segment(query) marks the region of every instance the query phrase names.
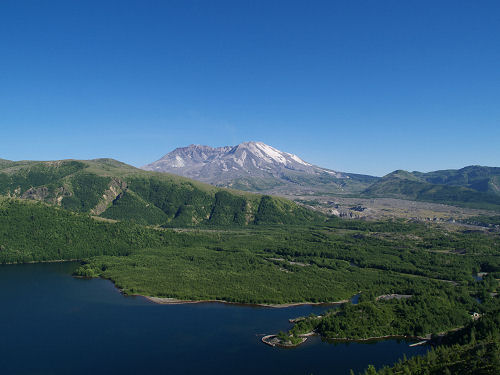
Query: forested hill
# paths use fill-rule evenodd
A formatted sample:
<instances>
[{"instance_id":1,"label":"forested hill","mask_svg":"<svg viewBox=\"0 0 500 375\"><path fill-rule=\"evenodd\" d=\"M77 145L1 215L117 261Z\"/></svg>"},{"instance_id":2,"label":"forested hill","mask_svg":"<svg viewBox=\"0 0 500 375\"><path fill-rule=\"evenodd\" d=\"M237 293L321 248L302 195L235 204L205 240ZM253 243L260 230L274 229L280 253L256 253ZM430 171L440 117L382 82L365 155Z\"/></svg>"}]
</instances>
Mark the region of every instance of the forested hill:
<instances>
[{"instance_id":1,"label":"forested hill","mask_svg":"<svg viewBox=\"0 0 500 375\"><path fill-rule=\"evenodd\" d=\"M373 197L392 197L412 200L423 201L477 208L500 210L500 168L471 166L458 170L452 170L438 171L426 173L397 170L385 176L366 189L362 194Z\"/></svg>"},{"instance_id":2,"label":"forested hill","mask_svg":"<svg viewBox=\"0 0 500 375\"><path fill-rule=\"evenodd\" d=\"M106 220L95 219L83 214L79 214L40 202L0 197L0 264L79 259L103 254L119 256L126 256L134 249L155 246L164 246L173 239L174 234L165 230L157 230L126 222L111 223Z\"/></svg>"},{"instance_id":3,"label":"forested hill","mask_svg":"<svg viewBox=\"0 0 500 375\"><path fill-rule=\"evenodd\" d=\"M367 375L420 374L438 375L445 374L459 374L463 375L484 374L500 374L500 338L498 334L500 327L500 310L496 309L485 314L478 320L471 321L463 328L447 335L442 340L443 345L432 348L426 355L401 360L392 367L384 367L378 371L372 366L363 374Z\"/></svg>"},{"instance_id":4,"label":"forested hill","mask_svg":"<svg viewBox=\"0 0 500 375\"><path fill-rule=\"evenodd\" d=\"M469 188L478 191L488 193L500 194L500 167L468 166L457 170L440 170L426 173L418 172L413 172L413 175L429 183L453 186L460 186Z\"/></svg>"},{"instance_id":5,"label":"forested hill","mask_svg":"<svg viewBox=\"0 0 500 375\"><path fill-rule=\"evenodd\" d=\"M70 160L41 162L29 161L13 162L0 159L0 195L17 198L38 200L70 210L110 219L131 221L140 224L172 226L212 225L241 226L256 224L295 224L321 220L321 216L294 203L284 199L218 188L189 179L169 174L144 171L112 159L97 159L88 161Z\"/></svg>"}]
</instances>

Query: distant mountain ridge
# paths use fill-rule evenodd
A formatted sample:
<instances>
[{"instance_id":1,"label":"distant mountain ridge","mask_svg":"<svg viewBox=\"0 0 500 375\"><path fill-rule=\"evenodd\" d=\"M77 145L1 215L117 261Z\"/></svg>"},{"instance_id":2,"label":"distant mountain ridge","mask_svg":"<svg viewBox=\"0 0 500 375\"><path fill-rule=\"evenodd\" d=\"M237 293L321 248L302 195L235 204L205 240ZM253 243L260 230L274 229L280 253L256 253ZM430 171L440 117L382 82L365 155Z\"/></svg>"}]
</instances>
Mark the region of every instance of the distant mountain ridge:
<instances>
[{"instance_id":1,"label":"distant mountain ridge","mask_svg":"<svg viewBox=\"0 0 500 375\"><path fill-rule=\"evenodd\" d=\"M464 206L475 208L484 208L500 210L500 167L468 166L457 170L444 170L425 173L419 172L409 172L402 170L397 170L383 177L362 192L363 195L371 197L392 197L412 200L432 202Z\"/></svg>"},{"instance_id":2,"label":"distant mountain ridge","mask_svg":"<svg viewBox=\"0 0 500 375\"><path fill-rule=\"evenodd\" d=\"M500 167L490 167L474 165L455 170L440 170L426 173L418 172L413 172L413 175L429 183L443 185L456 186L460 186L487 193L500 194Z\"/></svg>"},{"instance_id":3,"label":"distant mountain ridge","mask_svg":"<svg viewBox=\"0 0 500 375\"><path fill-rule=\"evenodd\" d=\"M213 147L198 145L191 145L186 147L178 148L167 154L157 161L142 167L143 170L172 173L218 186L230 187L243 190L275 192L284 191L290 192L305 191L324 191L331 192L360 191L376 180L376 177L351 174L332 170L316 166L303 160L295 154L281 151L262 142L246 142L235 146Z\"/></svg>"}]
</instances>

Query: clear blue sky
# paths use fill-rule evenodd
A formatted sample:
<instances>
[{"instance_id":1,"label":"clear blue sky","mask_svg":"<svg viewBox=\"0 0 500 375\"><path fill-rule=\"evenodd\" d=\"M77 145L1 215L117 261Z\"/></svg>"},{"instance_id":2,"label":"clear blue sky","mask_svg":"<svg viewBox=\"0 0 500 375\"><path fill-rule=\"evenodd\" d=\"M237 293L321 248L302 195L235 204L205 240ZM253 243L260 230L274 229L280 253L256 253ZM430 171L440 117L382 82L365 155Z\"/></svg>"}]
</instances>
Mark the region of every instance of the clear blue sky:
<instances>
[{"instance_id":1,"label":"clear blue sky","mask_svg":"<svg viewBox=\"0 0 500 375\"><path fill-rule=\"evenodd\" d=\"M500 166L500 1L490 1L292 1L122 1L43 1L1 0L0 5L0 158L48 160L53 159L111 157L139 166L155 160L175 148L193 143L215 146L230 145L257 139L319 165L343 171L382 175L396 169L427 171L475 164Z\"/></svg>"}]
</instances>

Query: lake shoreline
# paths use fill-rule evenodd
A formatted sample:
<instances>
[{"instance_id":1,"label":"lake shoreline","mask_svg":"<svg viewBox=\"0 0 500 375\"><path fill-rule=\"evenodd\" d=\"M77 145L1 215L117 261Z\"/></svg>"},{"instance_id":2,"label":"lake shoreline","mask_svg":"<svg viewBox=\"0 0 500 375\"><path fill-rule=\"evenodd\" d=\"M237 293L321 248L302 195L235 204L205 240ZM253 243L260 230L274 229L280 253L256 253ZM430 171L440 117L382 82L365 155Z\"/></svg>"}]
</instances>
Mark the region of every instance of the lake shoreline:
<instances>
[{"instance_id":1,"label":"lake shoreline","mask_svg":"<svg viewBox=\"0 0 500 375\"><path fill-rule=\"evenodd\" d=\"M175 298L161 297L147 296L139 294L133 294L133 296L139 296L144 298L156 304L169 305L191 304L204 303L218 303L235 305L250 306L260 307L275 308L285 308L308 305L313 306L324 306L337 305L349 302L348 299L332 302L299 302L280 304L251 303L236 302L232 302L223 300L216 300L211 299L201 300L184 300Z\"/></svg>"},{"instance_id":2,"label":"lake shoreline","mask_svg":"<svg viewBox=\"0 0 500 375\"><path fill-rule=\"evenodd\" d=\"M80 259L58 259L54 260L38 260L34 261L18 262L10 262L2 263L2 265L18 265L29 264L48 263L62 263L79 262L82 260Z\"/></svg>"},{"instance_id":3,"label":"lake shoreline","mask_svg":"<svg viewBox=\"0 0 500 375\"><path fill-rule=\"evenodd\" d=\"M411 340L430 341L431 337L428 335L424 337L422 336L400 335L385 335L383 336L377 336L365 338L334 338L326 336L322 336L325 340L329 341L342 342L365 342L385 340L392 339Z\"/></svg>"},{"instance_id":4,"label":"lake shoreline","mask_svg":"<svg viewBox=\"0 0 500 375\"><path fill-rule=\"evenodd\" d=\"M427 344L431 341L430 334L424 337L420 336L402 335L391 335L377 336L366 338L333 338L322 335L314 331L303 334L296 335L302 340L299 342L294 344L290 343L283 343L276 334L266 335L260 340L265 344L273 347L286 348L295 348L305 343L310 336L320 336L324 340L328 342L353 343L367 343L388 340L395 340L416 341L408 346L413 347Z\"/></svg>"}]
</instances>

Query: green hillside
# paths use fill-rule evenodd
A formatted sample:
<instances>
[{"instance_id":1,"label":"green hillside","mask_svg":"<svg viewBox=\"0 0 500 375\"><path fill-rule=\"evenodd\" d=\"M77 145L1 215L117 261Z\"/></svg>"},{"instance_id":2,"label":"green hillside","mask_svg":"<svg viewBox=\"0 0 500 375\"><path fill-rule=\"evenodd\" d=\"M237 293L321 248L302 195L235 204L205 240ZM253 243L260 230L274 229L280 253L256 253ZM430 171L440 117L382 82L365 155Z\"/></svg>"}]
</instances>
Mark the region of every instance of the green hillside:
<instances>
[{"instance_id":1,"label":"green hillside","mask_svg":"<svg viewBox=\"0 0 500 375\"><path fill-rule=\"evenodd\" d=\"M455 170L443 170L426 173L416 172L412 172L415 176L429 183L442 185L457 186L465 187L482 192L489 193L500 194L500 167L468 166L461 169Z\"/></svg>"},{"instance_id":2,"label":"green hillside","mask_svg":"<svg viewBox=\"0 0 500 375\"><path fill-rule=\"evenodd\" d=\"M213 225L238 226L257 224L294 224L321 219L319 215L301 207L290 201L284 199L218 188L185 178L168 174L143 171L112 159L97 159L86 161L70 160L43 162L17 162L1 161L0 166L0 195L18 198L40 200L76 212L87 213L109 219L130 221L140 224L171 226Z\"/></svg>"},{"instance_id":3,"label":"green hillside","mask_svg":"<svg viewBox=\"0 0 500 375\"><path fill-rule=\"evenodd\" d=\"M485 314L478 320L471 321L463 328L446 336L442 340L442 345L432 348L425 355L417 356L407 359L401 360L392 367L384 367L378 371L371 365L364 375L377 374L385 375L400 374L427 374L431 375L454 374L470 375L475 374L498 374L500 370L500 338L498 334L500 327L500 310L496 309Z\"/></svg>"},{"instance_id":4,"label":"green hillside","mask_svg":"<svg viewBox=\"0 0 500 375\"><path fill-rule=\"evenodd\" d=\"M446 179L445 175L451 176L451 171L438 178L438 172L433 172L433 177L426 177L418 172L408 172L399 170L391 173L385 176L366 189L362 194L374 197L390 197L463 206L473 208L479 208L496 210L500 210L500 195L495 194L486 188L482 191L476 190L470 187L464 186L452 185L450 181L458 181L452 178ZM490 178L494 181L497 178L494 176ZM447 180L450 184L444 184ZM434 181L437 183L432 183L428 181Z\"/></svg>"},{"instance_id":5,"label":"green hillside","mask_svg":"<svg viewBox=\"0 0 500 375\"><path fill-rule=\"evenodd\" d=\"M5 159L1 159L0 157L0 170L7 167L13 163L14 162Z\"/></svg>"},{"instance_id":6,"label":"green hillside","mask_svg":"<svg viewBox=\"0 0 500 375\"><path fill-rule=\"evenodd\" d=\"M72 212L40 202L1 197L0 202L0 263L23 263L37 261L79 259L104 254L108 255L123 256L128 254L134 249L153 246L165 246L169 241L170 233L155 230L125 222L113 223Z\"/></svg>"}]
</instances>

